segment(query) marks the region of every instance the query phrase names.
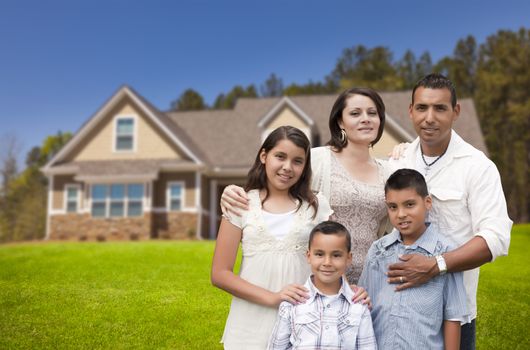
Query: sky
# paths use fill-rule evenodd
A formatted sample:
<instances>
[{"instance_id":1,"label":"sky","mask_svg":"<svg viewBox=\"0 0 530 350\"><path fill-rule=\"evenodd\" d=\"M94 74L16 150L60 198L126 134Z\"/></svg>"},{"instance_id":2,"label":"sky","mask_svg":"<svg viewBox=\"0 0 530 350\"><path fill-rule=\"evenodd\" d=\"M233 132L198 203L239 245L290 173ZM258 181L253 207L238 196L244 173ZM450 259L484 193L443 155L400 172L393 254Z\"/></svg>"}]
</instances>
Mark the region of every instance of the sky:
<instances>
[{"instance_id":1,"label":"sky","mask_svg":"<svg viewBox=\"0 0 530 350\"><path fill-rule=\"evenodd\" d=\"M517 30L522 27L530 28L530 1L502 0L389 1L297 0L189 0L183 1L155 0L0 0L0 143L13 136L19 141L21 162L31 147L40 145L45 138L60 131L76 132L124 83L130 86L161 110L168 110L172 101L188 88L197 90L208 104L212 104L219 93L227 92L237 85L260 85L273 73L282 79L285 86L323 80L333 69L343 50L358 45L388 47L397 61L408 48L418 56L428 50L434 63L444 56L451 55L458 40L472 34L479 44L499 30Z\"/></svg>"}]
</instances>

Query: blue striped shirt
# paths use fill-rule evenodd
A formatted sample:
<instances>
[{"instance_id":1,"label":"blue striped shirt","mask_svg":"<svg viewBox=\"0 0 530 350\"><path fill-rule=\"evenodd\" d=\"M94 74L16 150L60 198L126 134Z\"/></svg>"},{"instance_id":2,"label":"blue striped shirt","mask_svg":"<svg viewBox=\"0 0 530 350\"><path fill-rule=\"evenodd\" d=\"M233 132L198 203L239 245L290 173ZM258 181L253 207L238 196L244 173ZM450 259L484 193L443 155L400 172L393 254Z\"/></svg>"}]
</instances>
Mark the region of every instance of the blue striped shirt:
<instances>
[{"instance_id":1,"label":"blue striped shirt","mask_svg":"<svg viewBox=\"0 0 530 350\"><path fill-rule=\"evenodd\" d=\"M467 313L466 296L461 272L436 276L425 284L397 292L394 284L388 284L386 273L389 265L398 261L398 256L405 254L421 254L427 256L432 256L444 253L452 249L447 239L438 233L433 225L429 225L426 230L413 245L405 246L398 231L394 230L388 235L373 243L366 257L364 268L358 284L366 288L372 300L373 306L372 315L375 334L379 349L444 349L443 328L443 320L464 320Z\"/></svg>"}]
</instances>

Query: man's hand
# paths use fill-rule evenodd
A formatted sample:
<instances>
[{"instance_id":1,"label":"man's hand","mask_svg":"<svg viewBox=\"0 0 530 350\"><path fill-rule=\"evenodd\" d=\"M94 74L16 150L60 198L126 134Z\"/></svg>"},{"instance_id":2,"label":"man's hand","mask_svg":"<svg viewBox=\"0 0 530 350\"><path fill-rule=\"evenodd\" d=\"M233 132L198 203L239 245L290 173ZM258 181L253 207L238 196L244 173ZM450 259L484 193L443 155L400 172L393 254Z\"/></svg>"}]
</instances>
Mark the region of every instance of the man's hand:
<instances>
[{"instance_id":1,"label":"man's hand","mask_svg":"<svg viewBox=\"0 0 530 350\"><path fill-rule=\"evenodd\" d=\"M221 209L223 214L231 213L238 216L241 216L241 210L248 210L248 198L243 188L235 185L230 185L224 188L221 198L220 203Z\"/></svg>"},{"instance_id":2,"label":"man's hand","mask_svg":"<svg viewBox=\"0 0 530 350\"><path fill-rule=\"evenodd\" d=\"M408 254L400 256L400 262L389 265L389 270L387 273L389 283L400 284L396 287L396 291L398 291L423 284L430 280L432 278L439 274L438 266L435 257L428 257L417 254Z\"/></svg>"}]
</instances>

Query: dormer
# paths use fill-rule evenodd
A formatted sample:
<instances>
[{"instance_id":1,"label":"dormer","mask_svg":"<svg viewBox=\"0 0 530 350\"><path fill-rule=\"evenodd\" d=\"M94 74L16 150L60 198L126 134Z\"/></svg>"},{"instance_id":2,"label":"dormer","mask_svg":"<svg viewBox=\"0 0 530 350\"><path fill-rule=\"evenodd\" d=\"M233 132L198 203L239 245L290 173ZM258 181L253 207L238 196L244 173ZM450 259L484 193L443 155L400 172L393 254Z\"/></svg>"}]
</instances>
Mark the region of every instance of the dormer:
<instances>
[{"instance_id":1,"label":"dormer","mask_svg":"<svg viewBox=\"0 0 530 350\"><path fill-rule=\"evenodd\" d=\"M280 126L289 125L297 128L304 132L311 142L313 143L313 133L314 121L301 109L288 97L284 97L258 122L258 127L261 132L261 141L263 142L268 135L275 129Z\"/></svg>"}]
</instances>

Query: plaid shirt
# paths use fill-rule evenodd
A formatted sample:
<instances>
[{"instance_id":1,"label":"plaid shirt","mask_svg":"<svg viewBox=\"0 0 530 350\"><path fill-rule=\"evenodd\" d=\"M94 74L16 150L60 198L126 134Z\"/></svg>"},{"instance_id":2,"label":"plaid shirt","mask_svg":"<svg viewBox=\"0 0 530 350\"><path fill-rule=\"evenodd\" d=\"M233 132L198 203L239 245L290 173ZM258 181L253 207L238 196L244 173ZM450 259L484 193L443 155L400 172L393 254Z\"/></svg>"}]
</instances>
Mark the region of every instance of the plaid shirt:
<instances>
[{"instance_id":1,"label":"plaid shirt","mask_svg":"<svg viewBox=\"0 0 530 350\"><path fill-rule=\"evenodd\" d=\"M336 298L328 297L319 292L312 282L310 277L304 286L309 290L310 298L303 304L293 305L284 301L280 306L277 320L269 340L268 350L285 349L303 349L322 350L355 349L377 349L370 312L365 305L352 303L354 293L343 276L341 288Z\"/></svg>"}]
</instances>

